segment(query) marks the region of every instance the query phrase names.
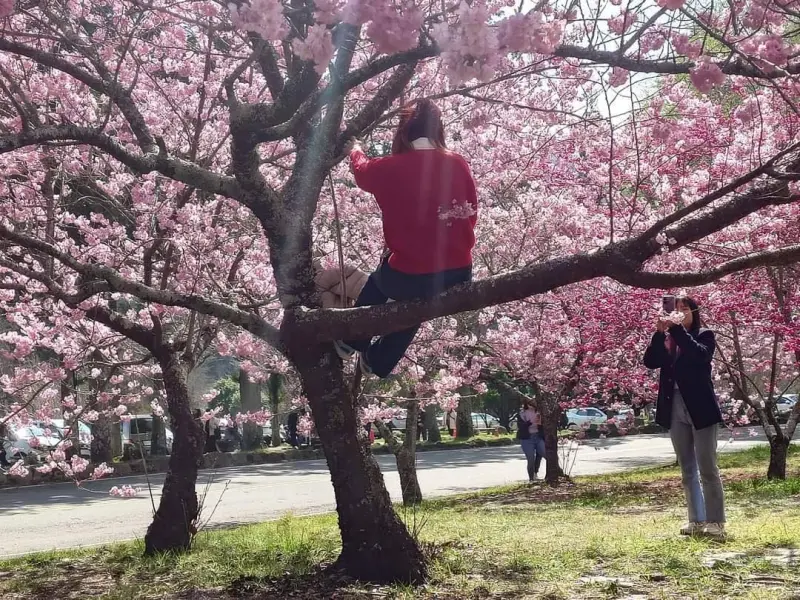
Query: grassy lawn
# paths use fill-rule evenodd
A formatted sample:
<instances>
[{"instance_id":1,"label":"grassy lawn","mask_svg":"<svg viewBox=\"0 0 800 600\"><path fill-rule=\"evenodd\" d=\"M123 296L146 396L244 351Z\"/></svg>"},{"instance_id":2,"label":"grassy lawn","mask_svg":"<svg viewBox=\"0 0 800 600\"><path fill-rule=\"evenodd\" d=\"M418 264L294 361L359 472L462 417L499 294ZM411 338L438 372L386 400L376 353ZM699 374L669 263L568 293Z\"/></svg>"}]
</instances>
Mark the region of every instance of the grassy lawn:
<instances>
[{"instance_id":1,"label":"grassy lawn","mask_svg":"<svg viewBox=\"0 0 800 600\"><path fill-rule=\"evenodd\" d=\"M319 567L336 558L338 539L335 516L293 518L234 529L202 532L191 555L141 559L142 543L120 544L94 550L38 554L0 563L0 597L5 599L30 598L321 598L471 599L698 598L799 598L800 587L800 451L794 447L790 460L791 479L774 484L763 480L767 455L765 447L720 456L728 498L730 540L724 544L680 537L677 532L685 514L677 470L668 468L642 470L619 475L582 478L573 485L552 490L543 486L505 488L429 502L415 511L399 509L411 528L417 531L432 559L431 582L423 588L361 586L320 574Z\"/></svg>"}]
</instances>

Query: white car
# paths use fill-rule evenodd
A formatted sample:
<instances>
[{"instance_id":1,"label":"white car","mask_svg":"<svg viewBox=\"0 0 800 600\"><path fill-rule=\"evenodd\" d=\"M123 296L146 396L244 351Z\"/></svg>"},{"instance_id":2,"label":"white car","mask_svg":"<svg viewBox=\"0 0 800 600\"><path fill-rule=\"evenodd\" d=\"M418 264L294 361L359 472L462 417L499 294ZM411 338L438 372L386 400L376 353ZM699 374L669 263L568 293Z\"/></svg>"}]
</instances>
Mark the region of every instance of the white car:
<instances>
[{"instance_id":1,"label":"white car","mask_svg":"<svg viewBox=\"0 0 800 600\"><path fill-rule=\"evenodd\" d=\"M493 429L499 426L499 419L487 413L471 413L474 428L482 430Z\"/></svg>"},{"instance_id":2,"label":"white car","mask_svg":"<svg viewBox=\"0 0 800 600\"><path fill-rule=\"evenodd\" d=\"M144 447L144 452L149 454L152 431L153 416L149 414L142 414L138 415L133 415L129 421L120 421L122 443L123 447L128 446L132 448L137 448L140 444ZM174 438L173 432L169 428L165 426L165 440L167 453L171 455Z\"/></svg>"},{"instance_id":3,"label":"white car","mask_svg":"<svg viewBox=\"0 0 800 600\"><path fill-rule=\"evenodd\" d=\"M61 443L62 439L56 427L44 428L32 422L25 426L14 428L9 428L6 438L2 443L9 462L29 456L35 456L38 461L44 461L49 451L54 450Z\"/></svg>"},{"instance_id":4,"label":"white car","mask_svg":"<svg viewBox=\"0 0 800 600\"><path fill-rule=\"evenodd\" d=\"M398 409L394 416L391 420L386 423L390 430L405 431L406 426L407 412L405 409Z\"/></svg>"},{"instance_id":5,"label":"white car","mask_svg":"<svg viewBox=\"0 0 800 600\"><path fill-rule=\"evenodd\" d=\"M798 394L786 394L776 399L776 410L778 418L782 420L784 419L788 419L790 414L798 400Z\"/></svg>"},{"instance_id":6,"label":"white car","mask_svg":"<svg viewBox=\"0 0 800 600\"><path fill-rule=\"evenodd\" d=\"M91 454L91 439L92 441L91 427L87 424L83 422L78 422L78 437L80 445L80 455L85 458L90 458ZM51 419L51 426L58 430L62 438L66 437L67 431L67 427L74 427L74 423L65 423L64 419ZM40 427L45 427L45 424L39 423Z\"/></svg>"},{"instance_id":7,"label":"white car","mask_svg":"<svg viewBox=\"0 0 800 600\"><path fill-rule=\"evenodd\" d=\"M605 424L608 420L607 414L596 408L589 407L587 408L574 408L566 411L567 425L568 429L580 429L586 426Z\"/></svg>"},{"instance_id":8,"label":"white car","mask_svg":"<svg viewBox=\"0 0 800 600\"><path fill-rule=\"evenodd\" d=\"M635 418L635 412L631 409L626 408L618 411L617 414L614 418L616 424L624 426L633 426Z\"/></svg>"}]
</instances>

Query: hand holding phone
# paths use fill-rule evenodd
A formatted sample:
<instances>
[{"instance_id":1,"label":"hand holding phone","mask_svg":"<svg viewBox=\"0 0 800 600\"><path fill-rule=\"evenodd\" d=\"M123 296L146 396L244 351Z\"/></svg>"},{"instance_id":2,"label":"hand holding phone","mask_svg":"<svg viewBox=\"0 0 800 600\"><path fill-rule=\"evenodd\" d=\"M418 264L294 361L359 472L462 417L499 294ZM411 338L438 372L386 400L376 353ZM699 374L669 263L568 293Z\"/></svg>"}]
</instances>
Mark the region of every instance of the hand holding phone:
<instances>
[{"instance_id":1,"label":"hand holding phone","mask_svg":"<svg viewBox=\"0 0 800 600\"><path fill-rule=\"evenodd\" d=\"M676 311L676 297L673 295L665 295L662 299L662 308L664 313L668 315Z\"/></svg>"}]
</instances>

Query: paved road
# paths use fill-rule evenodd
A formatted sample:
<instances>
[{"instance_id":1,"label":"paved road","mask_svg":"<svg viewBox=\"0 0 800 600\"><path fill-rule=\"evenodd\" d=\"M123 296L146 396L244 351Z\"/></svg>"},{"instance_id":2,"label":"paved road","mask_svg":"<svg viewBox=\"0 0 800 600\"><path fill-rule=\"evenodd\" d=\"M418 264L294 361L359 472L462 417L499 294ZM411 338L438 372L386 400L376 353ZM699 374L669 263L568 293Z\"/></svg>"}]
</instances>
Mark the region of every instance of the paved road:
<instances>
[{"instance_id":1,"label":"paved road","mask_svg":"<svg viewBox=\"0 0 800 600\"><path fill-rule=\"evenodd\" d=\"M144 477L129 477L89 483L82 490L71 484L52 484L0 490L0 557L58 548L93 545L143 536L151 515L151 504ZM225 492L209 525L219 526L273 519L290 513L297 515L329 511L334 508L333 491L324 460L232 468L218 471L208 486L206 505L212 507ZM418 454L418 470L421 488L427 497L459 493L521 481L525 476L525 464L518 446L500 448L427 452ZM649 435L590 441L577 451L572 475L598 474L672 462L673 456L670 441L665 436ZM400 487L393 457L384 455L379 461L392 497L400 500ZM726 433L720 444L722 451L741 449L763 441L764 437L750 437L747 430L737 430L735 443L725 443L730 436ZM139 497L126 499L112 498L107 494L110 487L123 484L143 487ZM164 476L152 476L156 504ZM202 491L211 474L207 471L200 474L198 490Z\"/></svg>"}]
</instances>

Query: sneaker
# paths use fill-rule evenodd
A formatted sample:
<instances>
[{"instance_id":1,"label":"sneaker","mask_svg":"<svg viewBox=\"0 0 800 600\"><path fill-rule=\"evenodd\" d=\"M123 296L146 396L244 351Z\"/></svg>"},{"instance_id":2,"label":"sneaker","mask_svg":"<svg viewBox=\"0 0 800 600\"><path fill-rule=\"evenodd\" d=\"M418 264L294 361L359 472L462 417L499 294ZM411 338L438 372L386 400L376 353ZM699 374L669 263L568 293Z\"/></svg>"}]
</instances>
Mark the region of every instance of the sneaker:
<instances>
[{"instance_id":1,"label":"sneaker","mask_svg":"<svg viewBox=\"0 0 800 600\"><path fill-rule=\"evenodd\" d=\"M727 536L725 528L725 523L708 522L703 528L702 533L705 536L718 541L724 541Z\"/></svg>"},{"instance_id":2,"label":"sneaker","mask_svg":"<svg viewBox=\"0 0 800 600\"><path fill-rule=\"evenodd\" d=\"M356 350L352 348L341 340L335 340L333 343L337 354L341 360L346 361L350 360L356 352Z\"/></svg>"},{"instance_id":3,"label":"sneaker","mask_svg":"<svg viewBox=\"0 0 800 600\"><path fill-rule=\"evenodd\" d=\"M362 375L372 375L373 373L365 357L365 353L358 352L358 367L361 371Z\"/></svg>"},{"instance_id":4,"label":"sneaker","mask_svg":"<svg viewBox=\"0 0 800 600\"><path fill-rule=\"evenodd\" d=\"M705 524L701 522L690 522L683 525L680 529L680 535L688 536L692 536L702 534L705 526Z\"/></svg>"}]
</instances>

